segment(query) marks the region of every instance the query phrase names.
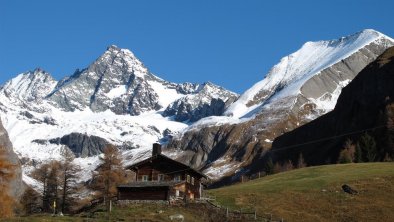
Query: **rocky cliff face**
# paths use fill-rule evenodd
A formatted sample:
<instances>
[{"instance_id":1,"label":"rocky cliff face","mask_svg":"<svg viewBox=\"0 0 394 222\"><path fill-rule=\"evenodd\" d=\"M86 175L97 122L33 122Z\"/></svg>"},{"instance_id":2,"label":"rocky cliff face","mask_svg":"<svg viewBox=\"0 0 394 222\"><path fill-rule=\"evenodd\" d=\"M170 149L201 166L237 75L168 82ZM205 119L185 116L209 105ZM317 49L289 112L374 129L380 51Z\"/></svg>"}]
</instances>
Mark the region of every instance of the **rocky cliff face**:
<instances>
[{"instance_id":1,"label":"rocky cliff face","mask_svg":"<svg viewBox=\"0 0 394 222\"><path fill-rule=\"evenodd\" d=\"M185 132L182 136L174 138L167 146L175 149L185 151L179 158L184 161L193 163L195 167L204 169L209 168L206 172L210 176L219 178L225 167L226 175L233 175L241 170L244 174L250 170L249 164L255 165L267 152L275 138L300 126L332 110L342 89L366 66L375 59L390 46L394 45L394 41L390 38L372 30L367 30L350 36L330 41L308 42L298 51L282 59L278 65L274 66L266 78L241 95L238 100L229 106L225 113L230 119L239 118L241 123L233 124L225 124L219 127L214 123L206 125L202 128ZM216 150L221 150L220 155L211 155Z\"/></svg>"},{"instance_id":2,"label":"rocky cliff face","mask_svg":"<svg viewBox=\"0 0 394 222\"><path fill-rule=\"evenodd\" d=\"M174 116L176 121L189 121L194 122L208 116L218 116L222 115L225 109L233 102L238 98L237 94L228 91L222 88L211 83L206 83L201 85L193 92L188 95L177 100L170 104L165 110L163 114L165 116Z\"/></svg>"},{"instance_id":3,"label":"rocky cliff face","mask_svg":"<svg viewBox=\"0 0 394 222\"><path fill-rule=\"evenodd\" d=\"M105 147L110 144L109 142L104 139L97 136L90 136L85 134L77 133L71 133L58 138L48 139L50 140L37 139L32 141L32 142L44 145L48 143L52 144L61 145L65 145L74 153L76 157L82 157L82 158L95 156L103 153Z\"/></svg>"},{"instance_id":4,"label":"rocky cliff face","mask_svg":"<svg viewBox=\"0 0 394 222\"><path fill-rule=\"evenodd\" d=\"M76 109L82 110L89 106L94 111L104 111L109 109L118 114L122 114L129 113L133 115L137 115L145 111L160 109L159 97L148 82L150 80L159 80L149 72L143 65L129 50L121 49L115 46L110 46L105 53L86 69L81 71L77 71L74 75L60 82L54 91L48 96L48 100L52 101L55 105L68 111L72 111Z\"/></svg>"},{"instance_id":5,"label":"rocky cliff face","mask_svg":"<svg viewBox=\"0 0 394 222\"><path fill-rule=\"evenodd\" d=\"M335 163L344 144L347 139L351 139L356 142L362 133L367 132L376 138L378 146L378 160L382 160L386 154L394 156L394 145L393 141L394 135L393 125L394 115L394 47L391 47L375 61L369 65L361 72L357 76L348 86L343 89L335 109L331 112L303 126L276 138L273 144L272 155L277 161L282 161L288 159L296 160L299 153L303 153L307 163L313 165L322 164L328 162Z\"/></svg>"},{"instance_id":6,"label":"rocky cliff face","mask_svg":"<svg viewBox=\"0 0 394 222\"><path fill-rule=\"evenodd\" d=\"M15 177L14 177L10 186L11 190L11 194L18 199L23 194L24 190L24 185L22 181L22 171L20 162L16 154L14 153L11 141L10 140L7 132L3 126L1 120L0 121L0 147L6 149L6 150L8 154L7 156L9 161L16 166L15 171Z\"/></svg>"}]
</instances>

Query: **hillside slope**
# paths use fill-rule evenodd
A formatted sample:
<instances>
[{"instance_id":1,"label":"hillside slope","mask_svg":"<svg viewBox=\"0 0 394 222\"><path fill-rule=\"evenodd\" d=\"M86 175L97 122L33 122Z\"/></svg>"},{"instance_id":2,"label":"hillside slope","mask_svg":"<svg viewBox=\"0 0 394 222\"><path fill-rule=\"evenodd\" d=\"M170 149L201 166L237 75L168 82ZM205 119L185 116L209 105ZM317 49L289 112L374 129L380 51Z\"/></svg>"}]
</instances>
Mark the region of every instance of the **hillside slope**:
<instances>
[{"instance_id":1,"label":"hillside slope","mask_svg":"<svg viewBox=\"0 0 394 222\"><path fill-rule=\"evenodd\" d=\"M392 157L394 154L394 85L394 46L384 53L375 61L366 67L348 86L344 88L333 111L291 132L285 134L275 139L272 147L272 153L275 159L280 160L292 159L294 162L300 153L303 153L307 163L315 165L323 163L326 161L335 163L346 139L351 139L356 142L362 133L367 132L374 137L377 143L378 152L376 160L382 160L387 155ZM316 140L317 142L309 143Z\"/></svg>"},{"instance_id":2,"label":"hillside slope","mask_svg":"<svg viewBox=\"0 0 394 222\"><path fill-rule=\"evenodd\" d=\"M278 217L283 217L285 221L391 221L394 216L394 163L363 163L358 164L330 165L304 168L268 176L247 182L209 191L211 195L216 196L218 203L222 205L237 208L247 208L256 209L258 213L271 213ZM352 195L342 192L341 187L344 183L359 191L359 195Z\"/></svg>"}]
</instances>

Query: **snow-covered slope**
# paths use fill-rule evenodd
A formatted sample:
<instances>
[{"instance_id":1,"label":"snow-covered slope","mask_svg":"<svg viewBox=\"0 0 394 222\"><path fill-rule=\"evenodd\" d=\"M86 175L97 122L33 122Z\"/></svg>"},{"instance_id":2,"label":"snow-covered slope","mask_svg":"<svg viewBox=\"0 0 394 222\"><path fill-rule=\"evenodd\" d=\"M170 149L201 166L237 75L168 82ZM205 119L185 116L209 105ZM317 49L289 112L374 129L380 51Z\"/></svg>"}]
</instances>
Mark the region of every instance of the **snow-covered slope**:
<instances>
[{"instance_id":1,"label":"snow-covered slope","mask_svg":"<svg viewBox=\"0 0 394 222\"><path fill-rule=\"evenodd\" d=\"M303 90L303 85L314 76L319 75L321 71L347 58L369 44L373 43L379 45L393 45L394 40L374 30L367 29L355 34L335 40L326 41L310 42L305 43L299 50L281 59L279 63L273 67L263 80L257 83L240 96L238 100L234 103L226 110L225 114L239 118L249 114L262 105L268 105L267 103L302 94L308 98L325 100L321 98L328 90ZM322 108L328 111L333 109L337 100L332 98L329 103L321 101L322 106L319 107L320 103L316 101L317 108ZM341 89L351 80L348 79L339 84ZM337 91L333 94L337 97L341 91L335 88L330 93Z\"/></svg>"}]
</instances>

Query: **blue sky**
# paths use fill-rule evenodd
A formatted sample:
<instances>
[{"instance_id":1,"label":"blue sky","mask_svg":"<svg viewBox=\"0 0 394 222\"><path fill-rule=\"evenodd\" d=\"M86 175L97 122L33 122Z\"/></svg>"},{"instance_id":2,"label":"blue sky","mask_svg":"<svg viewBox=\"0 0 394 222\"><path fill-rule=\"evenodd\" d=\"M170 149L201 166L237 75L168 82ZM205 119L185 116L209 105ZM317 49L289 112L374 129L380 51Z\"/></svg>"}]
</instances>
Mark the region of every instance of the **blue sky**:
<instances>
[{"instance_id":1,"label":"blue sky","mask_svg":"<svg viewBox=\"0 0 394 222\"><path fill-rule=\"evenodd\" d=\"M112 44L132 50L141 61L155 74L164 79L175 82L201 82L210 81L236 92L241 93L263 78L272 66L279 62L280 58L298 49L306 41L333 39L354 33L366 28L371 28L393 37L394 29L392 14L394 1L348 0L318 1L314 0L306 1L277 0L273 1L253 0L234 1L226 0L201 0L197 1L187 0L139 0L83 1L79 0L55 1L36 0L32 1L8 0L0 0L0 85L19 73L39 67L49 72L57 79L73 73L75 69L86 67L105 51L106 47Z\"/></svg>"}]
</instances>

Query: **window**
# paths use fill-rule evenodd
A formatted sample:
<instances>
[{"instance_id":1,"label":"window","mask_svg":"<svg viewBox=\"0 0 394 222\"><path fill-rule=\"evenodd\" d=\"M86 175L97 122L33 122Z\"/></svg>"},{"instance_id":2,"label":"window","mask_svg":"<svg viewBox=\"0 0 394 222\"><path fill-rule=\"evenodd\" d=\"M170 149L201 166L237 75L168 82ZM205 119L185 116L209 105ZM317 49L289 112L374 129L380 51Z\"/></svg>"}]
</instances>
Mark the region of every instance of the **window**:
<instances>
[{"instance_id":1,"label":"window","mask_svg":"<svg viewBox=\"0 0 394 222\"><path fill-rule=\"evenodd\" d=\"M176 182L181 181L181 175L178 174L174 176L174 181L178 181Z\"/></svg>"},{"instance_id":2,"label":"window","mask_svg":"<svg viewBox=\"0 0 394 222\"><path fill-rule=\"evenodd\" d=\"M142 175L142 181L148 181L148 175Z\"/></svg>"},{"instance_id":3,"label":"window","mask_svg":"<svg viewBox=\"0 0 394 222\"><path fill-rule=\"evenodd\" d=\"M190 175L187 175L186 178L187 183L190 183Z\"/></svg>"},{"instance_id":4,"label":"window","mask_svg":"<svg viewBox=\"0 0 394 222\"><path fill-rule=\"evenodd\" d=\"M158 174L158 181L164 181L164 175L162 174Z\"/></svg>"},{"instance_id":5,"label":"window","mask_svg":"<svg viewBox=\"0 0 394 222\"><path fill-rule=\"evenodd\" d=\"M191 184L194 185L194 177L191 177Z\"/></svg>"}]
</instances>

